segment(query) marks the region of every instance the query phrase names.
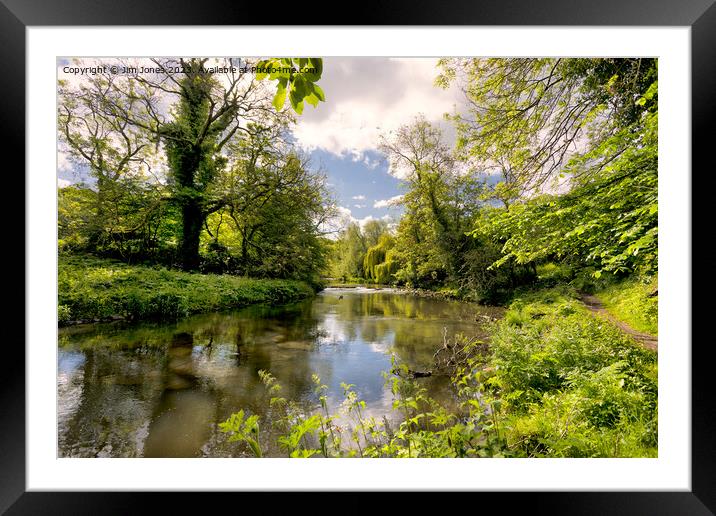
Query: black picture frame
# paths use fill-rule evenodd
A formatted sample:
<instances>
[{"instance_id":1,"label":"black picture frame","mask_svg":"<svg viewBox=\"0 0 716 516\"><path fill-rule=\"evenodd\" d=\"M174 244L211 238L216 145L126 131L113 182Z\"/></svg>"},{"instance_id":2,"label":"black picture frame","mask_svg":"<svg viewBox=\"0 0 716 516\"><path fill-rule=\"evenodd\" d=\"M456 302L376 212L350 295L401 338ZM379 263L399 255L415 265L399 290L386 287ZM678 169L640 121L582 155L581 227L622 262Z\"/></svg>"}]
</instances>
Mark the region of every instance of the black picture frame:
<instances>
[{"instance_id":1,"label":"black picture frame","mask_svg":"<svg viewBox=\"0 0 716 516\"><path fill-rule=\"evenodd\" d=\"M422 0L391 0L338 15L337 4L312 3L311 11L337 14L327 25L452 25L691 26L692 159L692 188L692 243L697 244L696 235L711 235L707 178L714 165L707 160L708 145L713 145L716 96L716 0L556 0L540 2L533 0L461 0L443 5ZM203 0L199 5L189 0L130 1L106 0L64 0L58 3L47 0L0 0L0 119L6 134L2 142L6 157L11 151L20 161L9 174L18 175L13 197L26 190L17 170L24 170L25 130L26 92L26 27L31 26L100 25L243 25L252 20L274 23L303 20L300 8L294 19L277 16L275 7L258 2ZM514 510L515 504L528 506L532 514L684 514L695 515L716 514L716 414L708 353L711 344L705 331L698 340L692 336L692 490L688 492L585 492L475 493L470 496L476 508L497 499L506 507ZM143 493L25 492L25 351L18 344L8 342L4 349L6 364L0 398L2 410L0 441L0 512L10 514L127 514L158 500L166 512L187 507L185 494ZM715 261L705 248L700 254L692 246L692 272L697 269L706 272L703 282L699 276L699 287L705 290L711 286ZM692 335L708 321L709 303L697 305L692 291ZM213 501L236 503L230 494L210 493ZM423 496L416 494L412 503L421 504ZM14 226L24 233L24 226L15 221ZM318 22L304 11L311 25ZM401 510L409 510L410 504L401 506ZM33 272L25 268L26 277Z\"/></svg>"}]
</instances>

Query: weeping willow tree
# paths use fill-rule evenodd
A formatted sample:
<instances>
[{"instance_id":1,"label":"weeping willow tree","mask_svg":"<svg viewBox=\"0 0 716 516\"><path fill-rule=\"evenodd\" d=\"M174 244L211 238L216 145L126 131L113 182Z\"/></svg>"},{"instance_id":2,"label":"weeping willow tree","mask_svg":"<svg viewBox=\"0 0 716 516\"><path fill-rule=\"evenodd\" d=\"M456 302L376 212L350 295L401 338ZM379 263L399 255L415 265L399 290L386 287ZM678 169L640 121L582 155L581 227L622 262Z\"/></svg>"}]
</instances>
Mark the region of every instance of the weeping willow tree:
<instances>
[{"instance_id":1,"label":"weeping willow tree","mask_svg":"<svg viewBox=\"0 0 716 516\"><path fill-rule=\"evenodd\" d=\"M393 279L392 275L398 269L398 264L391 252L395 244L395 240L393 236L387 233L383 233L380 237L377 244L369 248L366 253L363 263L364 278L383 284L391 283Z\"/></svg>"},{"instance_id":2,"label":"weeping willow tree","mask_svg":"<svg viewBox=\"0 0 716 516\"><path fill-rule=\"evenodd\" d=\"M386 261L375 266L375 277L376 283L383 284L395 283L395 273L400 269L400 263L392 249L386 253Z\"/></svg>"}]
</instances>

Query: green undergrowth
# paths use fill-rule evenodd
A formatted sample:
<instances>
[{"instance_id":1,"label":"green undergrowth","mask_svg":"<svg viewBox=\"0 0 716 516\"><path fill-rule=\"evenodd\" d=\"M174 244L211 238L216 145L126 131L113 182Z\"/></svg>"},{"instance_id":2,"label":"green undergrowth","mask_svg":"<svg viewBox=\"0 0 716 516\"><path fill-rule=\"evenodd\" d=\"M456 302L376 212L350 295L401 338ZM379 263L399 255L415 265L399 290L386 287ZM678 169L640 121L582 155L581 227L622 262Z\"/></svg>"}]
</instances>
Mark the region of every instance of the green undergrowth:
<instances>
[{"instance_id":1,"label":"green undergrowth","mask_svg":"<svg viewBox=\"0 0 716 516\"><path fill-rule=\"evenodd\" d=\"M507 447L518 455L561 457L649 457L657 455L657 363L656 354L641 347L609 322L593 317L573 295L571 288L563 287L534 292L520 297L511 304L504 319L494 325L491 334L492 354L489 361L495 373L487 382L501 400Z\"/></svg>"},{"instance_id":2,"label":"green undergrowth","mask_svg":"<svg viewBox=\"0 0 716 516\"><path fill-rule=\"evenodd\" d=\"M251 279L226 275L190 273L170 270L158 267L128 265L121 262L85 256L74 256L60 255L58 262L58 319L60 326L75 321L91 321L121 318L133 320L156 319L175 319L197 313L239 308L253 304L283 304L311 296L315 291L305 282L287 280Z\"/></svg>"},{"instance_id":3,"label":"green undergrowth","mask_svg":"<svg viewBox=\"0 0 716 516\"><path fill-rule=\"evenodd\" d=\"M658 336L658 311L657 282L655 278L645 279L633 277L609 285L595 294L608 312L618 319L625 322L638 331Z\"/></svg>"}]
</instances>

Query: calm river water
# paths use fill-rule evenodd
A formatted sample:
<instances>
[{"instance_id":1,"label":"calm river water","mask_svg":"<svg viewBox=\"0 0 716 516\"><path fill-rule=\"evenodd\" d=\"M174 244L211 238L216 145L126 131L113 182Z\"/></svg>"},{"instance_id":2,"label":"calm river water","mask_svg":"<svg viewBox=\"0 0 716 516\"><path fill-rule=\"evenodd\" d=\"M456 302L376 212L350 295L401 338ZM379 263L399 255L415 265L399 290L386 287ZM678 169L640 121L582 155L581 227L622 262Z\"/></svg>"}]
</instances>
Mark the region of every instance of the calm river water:
<instances>
[{"instance_id":1,"label":"calm river water","mask_svg":"<svg viewBox=\"0 0 716 516\"><path fill-rule=\"evenodd\" d=\"M198 315L170 324L109 324L72 327L60 330L58 364L58 454L62 457L217 457L241 456L244 450L218 430L217 424L241 408L262 416L262 431L271 427L266 423L268 398L257 372L263 369L274 375L283 386L282 396L304 403L308 410L318 405L310 375L317 373L328 387L329 405L335 410L343 399L341 382L353 384L360 398L366 401L370 415L390 417L391 395L383 374L391 368L391 354L414 370L430 369L434 351L442 344L444 328L451 335L481 336L481 314L497 316L499 309L424 297L389 289L327 289L308 301L281 307L257 306L234 312ZM420 378L431 396L449 403L450 391L445 377ZM269 455L286 456L277 449L269 448Z\"/></svg>"}]
</instances>

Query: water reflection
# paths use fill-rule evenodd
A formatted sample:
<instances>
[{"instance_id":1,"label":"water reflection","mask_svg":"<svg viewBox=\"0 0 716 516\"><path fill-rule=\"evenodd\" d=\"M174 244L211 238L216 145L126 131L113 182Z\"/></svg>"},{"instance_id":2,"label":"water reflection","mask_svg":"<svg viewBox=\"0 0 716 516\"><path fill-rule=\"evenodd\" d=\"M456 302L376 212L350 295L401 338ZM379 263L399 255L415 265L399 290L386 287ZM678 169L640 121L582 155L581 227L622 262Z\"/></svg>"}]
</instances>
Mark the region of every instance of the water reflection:
<instances>
[{"instance_id":1,"label":"water reflection","mask_svg":"<svg viewBox=\"0 0 716 516\"><path fill-rule=\"evenodd\" d=\"M216 313L191 317L174 324L107 325L67 328L60 332L58 375L59 456L94 457L213 457L234 456L239 452L217 428L217 424L241 408L266 416L267 396L257 372L268 369L283 386L282 395L313 407L316 401L310 374L317 373L329 388L328 397L334 408L342 399L341 382L351 383L376 417L390 412L391 398L382 373L390 369L390 353L415 370L429 368L435 348L442 342L443 331L473 336L481 333L479 314L498 315L495 309L415 296L390 290L328 289L311 300L285 307L254 307L231 313ZM445 378L433 377L422 380L432 396L443 398L449 395ZM280 450L269 448L269 455L280 455Z\"/></svg>"}]
</instances>

